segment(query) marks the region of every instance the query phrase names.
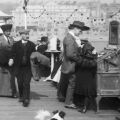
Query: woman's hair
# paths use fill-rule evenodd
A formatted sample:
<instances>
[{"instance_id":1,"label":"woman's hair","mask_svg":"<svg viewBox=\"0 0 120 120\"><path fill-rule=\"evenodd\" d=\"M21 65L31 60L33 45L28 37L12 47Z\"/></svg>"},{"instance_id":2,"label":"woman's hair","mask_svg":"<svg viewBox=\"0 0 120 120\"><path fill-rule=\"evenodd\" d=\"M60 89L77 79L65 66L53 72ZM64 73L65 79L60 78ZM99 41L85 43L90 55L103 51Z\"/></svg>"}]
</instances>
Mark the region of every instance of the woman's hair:
<instances>
[{"instance_id":1,"label":"woman's hair","mask_svg":"<svg viewBox=\"0 0 120 120\"><path fill-rule=\"evenodd\" d=\"M86 43L85 43L83 47L83 51L91 51L91 53L94 49L94 47L88 42Z\"/></svg>"}]
</instances>

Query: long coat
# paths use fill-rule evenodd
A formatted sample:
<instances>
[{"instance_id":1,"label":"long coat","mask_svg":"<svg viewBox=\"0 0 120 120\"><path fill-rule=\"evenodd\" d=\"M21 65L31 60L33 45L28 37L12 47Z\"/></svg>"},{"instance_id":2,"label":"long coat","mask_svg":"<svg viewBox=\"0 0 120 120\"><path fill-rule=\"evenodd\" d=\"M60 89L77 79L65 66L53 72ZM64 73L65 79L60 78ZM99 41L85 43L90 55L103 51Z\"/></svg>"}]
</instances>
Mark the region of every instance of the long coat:
<instances>
[{"instance_id":1,"label":"long coat","mask_svg":"<svg viewBox=\"0 0 120 120\"><path fill-rule=\"evenodd\" d=\"M22 43L22 41L19 41L15 43L12 48L12 54L11 58L13 58L14 62L13 67L14 65L14 70L16 71L16 75L18 73L19 69L20 68L22 64L22 60L24 55L24 51ZM33 42L29 41L28 41L26 45L26 54L27 62L26 66L29 67L30 67L30 55L33 54L31 53L35 51L35 44Z\"/></svg>"},{"instance_id":2,"label":"long coat","mask_svg":"<svg viewBox=\"0 0 120 120\"><path fill-rule=\"evenodd\" d=\"M0 65L4 65L2 66L7 65L8 65L8 61L10 57L11 53L12 45L13 47L14 39L11 37L9 37L9 42L5 39L4 35L1 35L0 38Z\"/></svg>"},{"instance_id":3,"label":"long coat","mask_svg":"<svg viewBox=\"0 0 120 120\"><path fill-rule=\"evenodd\" d=\"M92 52L94 48L91 44L87 43L83 46L81 55L83 56L83 60L81 65L76 66L76 82L75 93L80 95L88 97L89 96L96 96L97 94L97 87L96 80L97 64L97 54L92 54Z\"/></svg>"},{"instance_id":4,"label":"long coat","mask_svg":"<svg viewBox=\"0 0 120 120\"><path fill-rule=\"evenodd\" d=\"M81 63L81 59L82 60L79 55L78 50L78 44L76 42L74 37L69 33L68 33L64 39L63 42L63 51L64 49L63 57L63 61L62 65L61 70L64 74L74 73L75 71L75 67L76 63Z\"/></svg>"},{"instance_id":5,"label":"long coat","mask_svg":"<svg viewBox=\"0 0 120 120\"><path fill-rule=\"evenodd\" d=\"M17 92L12 90L15 90L15 84L14 77L12 73L12 69L9 67L8 66L8 61L11 55L11 51L13 44L14 41L12 37L9 38L9 42L8 43L7 39L5 39L4 35L1 35L0 38L0 95L3 96L11 96L13 92Z\"/></svg>"}]
</instances>

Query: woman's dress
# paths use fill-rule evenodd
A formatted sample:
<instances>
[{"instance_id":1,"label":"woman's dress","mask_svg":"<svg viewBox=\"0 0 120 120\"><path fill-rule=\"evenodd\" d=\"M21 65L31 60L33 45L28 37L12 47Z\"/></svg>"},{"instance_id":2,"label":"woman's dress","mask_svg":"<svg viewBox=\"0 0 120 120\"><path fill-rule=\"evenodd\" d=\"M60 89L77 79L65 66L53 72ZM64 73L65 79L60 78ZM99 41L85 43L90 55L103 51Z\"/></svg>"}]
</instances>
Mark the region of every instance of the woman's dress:
<instances>
[{"instance_id":1,"label":"woman's dress","mask_svg":"<svg viewBox=\"0 0 120 120\"><path fill-rule=\"evenodd\" d=\"M77 70L76 75L76 82L75 93L79 95L86 96L96 96L97 92L96 94L96 69L98 68L82 68L78 66L76 69Z\"/></svg>"},{"instance_id":2,"label":"woman's dress","mask_svg":"<svg viewBox=\"0 0 120 120\"><path fill-rule=\"evenodd\" d=\"M83 62L82 61L81 65L77 65L76 68L76 82L75 93L83 96L96 96L97 92L96 94L96 77L97 67L97 63L96 58L97 60L97 54L93 54L92 52L94 49L94 48L91 44L87 43L83 46L81 53L79 54L82 56Z\"/></svg>"}]
</instances>

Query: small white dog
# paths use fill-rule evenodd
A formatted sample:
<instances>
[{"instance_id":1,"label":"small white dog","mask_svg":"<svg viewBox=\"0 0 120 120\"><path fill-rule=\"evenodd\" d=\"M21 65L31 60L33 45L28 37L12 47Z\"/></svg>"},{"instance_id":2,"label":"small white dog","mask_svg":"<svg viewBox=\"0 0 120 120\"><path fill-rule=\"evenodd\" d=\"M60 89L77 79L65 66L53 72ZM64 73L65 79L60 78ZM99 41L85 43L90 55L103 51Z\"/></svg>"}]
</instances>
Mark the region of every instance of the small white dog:
<instances>
[{"instance_id":1,"label":"small white dog","mask_svg":"<svg viewBox=\"0 0 120 120\"><path fill-rule=\"evenodd\" d=\"M49 119L51 115L49 111L44 110L40 110L37 112L37 116L36 114L35 119L40 120L49 120Z\"/></svg>"},{"instance_id":2,"label":"small white dog","mask_svg":"<svg viewBox=\"0 0 120 120\"><path fill-rule=\"evenodd\" d=\"M35 119L40 120L64 120L64 118L66 114L64 111L57 111L59 110L53 111L53 115L51 115L49 111L44 110L40 110L39 112L38 110L36 117L35 115Z\"/></svg>"}]
</instances>

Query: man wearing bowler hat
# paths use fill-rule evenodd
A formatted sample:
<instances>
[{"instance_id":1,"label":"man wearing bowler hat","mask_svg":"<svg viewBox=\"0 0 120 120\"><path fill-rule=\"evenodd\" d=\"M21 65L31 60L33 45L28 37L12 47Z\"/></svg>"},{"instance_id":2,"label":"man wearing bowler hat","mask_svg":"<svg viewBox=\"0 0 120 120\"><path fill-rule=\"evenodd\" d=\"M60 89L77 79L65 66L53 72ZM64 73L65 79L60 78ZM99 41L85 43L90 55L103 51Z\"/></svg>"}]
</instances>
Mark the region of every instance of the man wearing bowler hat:
<instances>
[{"instance_id":1,"label":"man wearing bowler hat","mask_svg":"<svg viewBox=\"0 0 120 120\"><path fill-rule=\"evenodd\" d=\"M78 54L79 54L78 51L79 43L77 41L80 34L82 34L82 31L87 30L90 28L86 26L85 26L83 22L78 21L74 21L72 25L71 23L69 27L69 32L68 32L63 41L63 62L61 68L61 73L62 71L61 78L62 79L64 79L64 81L67 80L63 78L67 78L64 76L69 76L67 77L68 81L68 85L66 93L65 103L65 107L68 108L70 108L75 109L76 107L74 103L73 102L73 96L75 85L75 80L76 78L75 73L75 69L76 63L81 65L82 59Z\"/></svg>"},{"instance_id":2,"label":"man wearing bowler hat","mask_svg":"<svg viewBox=\"0 0 120 120\"><path fill-rule=\"evenodd\" d=\"M2 25L1 28L3 32L3 33L0 37L0 65L2 69L2 74L4 74L3 76L7 73L7 69L10 73L10 78L11 79L7 78L4 79L9 79L9 81L6 83L9 84L10 82L10 85L9 85L11 88L10 87L12 96L14 98L18 97L16 96L16 92L17 94L15 83L15 76L14 76L12 67L9 67L8 65L8 61L10 57L11 53L12 45L13 47L14 39L9 35L11 34L12 24L4 24L6 25ZM3 85L5 84L2 84L3 89L5 86L6 88L8 87ZM2 82L3 80L4 78L2 78ZM5 93L5 90L4 91Z\"/></svg>"},{"instance_id":3,"label":"man wearing bowler hat","mask_svg":"<svg viewBox=\"0 0 120 120\"><path fill-rule=\"evenodd\" d=\"M35 51L35 44L33 42L29 41L29 30L23 30L19 32L21 36L21 40L15 43L12 48L12 55L10 60L9 61L9 66L13 66L14 68L15 74L17 78L19 93L19 102L23 102L23 106L26 107L29 105L30 99L30 84L32 73L31 74L30 61L30 57L31 53Z\"/></svg>"}]
</instances>

